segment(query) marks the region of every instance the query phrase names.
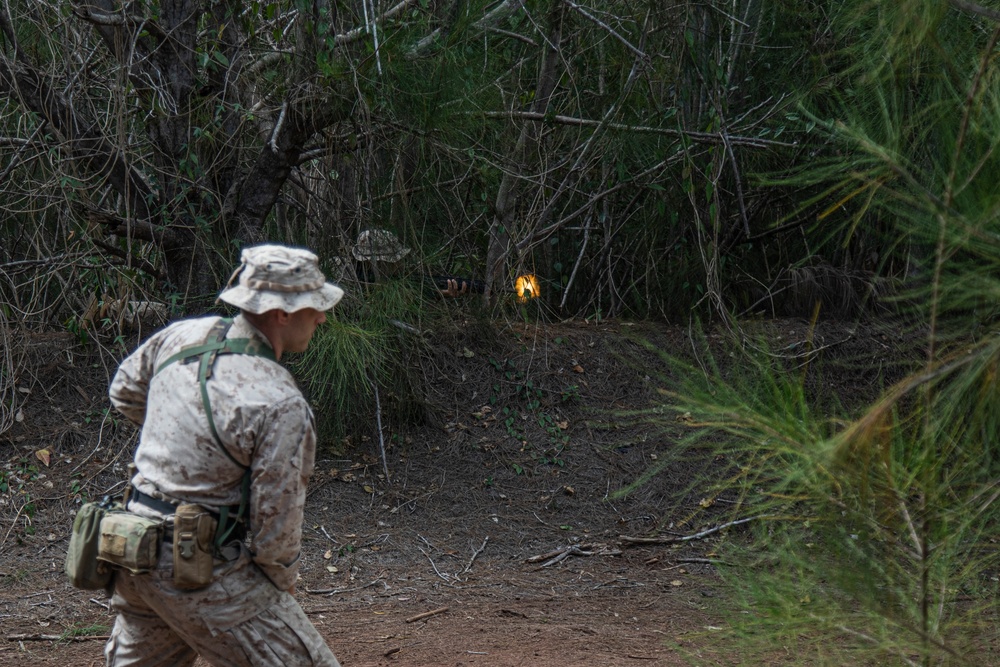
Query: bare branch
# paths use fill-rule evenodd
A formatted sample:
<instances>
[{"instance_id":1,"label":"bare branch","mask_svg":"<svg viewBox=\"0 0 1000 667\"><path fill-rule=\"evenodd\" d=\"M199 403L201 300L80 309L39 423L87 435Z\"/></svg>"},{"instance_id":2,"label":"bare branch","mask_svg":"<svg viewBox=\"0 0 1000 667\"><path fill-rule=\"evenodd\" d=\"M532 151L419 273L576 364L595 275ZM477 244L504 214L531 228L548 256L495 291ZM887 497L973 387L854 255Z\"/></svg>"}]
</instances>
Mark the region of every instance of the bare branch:
<instances>
[{"instance_id":1,"label":"bare branch","mask_svg":"<svg viewBox=\"0 0 1000 667\"><path fill-rule=\"evenodd\" d=\"M92 6L85 6L83 7L74 7L72 11L74 15L81 19L96 25L120 27L125 25L125 20L123 16L119 14L106 13Z\"/></svg>"},{"instance_id":2,"label":"bare branch","mask_svg":"<svg viewBox=\"0 0 1000 667\"><path fill-rule=\"evenodd\" d=\"M535 41L528 36L494 27L487 27L483 29L488 32L492 32L504 36L523 42L528 45L536 48L539 45Z\"/></svg>"},{"instance_id":3,"label":"bare branch","mask_svg":"<svg viewBox=\"0 0 1000 667\"><path fill-rule=\"evenodd\" d=\"M511 15L522 8L524 4L524 0L505 0L481 19L475 23L476 27L482 29L490 29L494 28Z\"/></svg>"},{"instance_id":4,"label":"bare branch","mask_svg":"<svg viewBox=\"0 0 1000 667\"><path fill-rule=\"evenodd\" d=\"M600 201L624 188L633 187L644 178L664 168L671 163L679 161L685 156L681 153L656 164L648 168L630 180L624 181L591 196L588 201L577 209L543 228L537 230L520 241L516 246L519 251L524 251L531 245L544 240L589 210Z\"/></svg>"},{"instance_id":5,"label":"bare branch","mask_svg":"<svg viewBox=\"0 0 1000 667\"><path fill-rule=\"evenodd\" d=\"M638 544L670 544L681 543L693 540L702 539L728 528L747 523L753 521L772 517L774 515L761 515L728 522L714 527L691 535L679 537L632 537L623 535L619 538L624 545L628 546Z\"/></svg>"},{"instance_id":6,"label":"bare branch","mask_svg":"<svg viewBox=\"0 0 1000 667\"><path fill-rule=\"evenodd\" d=\"M1000 21L1000 11L990 8L965 0L949 0L951 5L961 10L965 11L994 20Z\"/></svg>"},{"instance_id":7,"label":"bare branch","mask_svg":"<svg viewBox=\"0 0 1000 667\"><path fill-rule=\"evenodd\" d=\"M649 55L633 45L620 34L611 27L596 17L591 14L584 8L571 0L564 0L565 3L580 14L606 31L642 60L649 60Z\"/></svg>"},{"instance_id":8,"label":"bare branch","mask_svg":"<svg viewBox=\"0 0 1000 667\"><path fill-rule=\"evenodd\" d=\"M93 173L105 178L129 203L139 219L149 219L148 197L151 193L145 182L121 154L99 131L96 125L80 117L71 102L55 89L51 78L39 72L21 51L18 45L14 43L15 53L19 55L17 66L13 68L7 59L0 60L0 94L17 99L29 110L39 114L54 131L61 135L66 151L81 165L83 173ZM9 26L8 17L0 11L0 22Z\"/></svg>"},{"instance_id":9,"label":"bare branch","mask_svg":"<svg viewBox=\"0 0 1000 667\"><path fill-rule=\"evenodd\" d=\"M336 45L340 45L352 43L361 39L368 33L368 26L359 26L349 31L335 36L334 40ZM385 12L380 16L374 19L373 23L383 22L393 17L415 3L417 0L404 0Z\"/></svg>"},{"instance_id":10,"label":"bare branch","mask_svg":"<svg viewBox=\"0 0 1000 667\"><path fill-rule=\"evenodd\" d=\"M696 142L720 145L725 145L727 140L733 145L761 148L777 147L790 148L798 144L752 137L745 137L728 135L724 138L721 133L708 133L653 126L638 126L619 123L577 118L563 115L552 115L528 111L476 112L487 118L503 118L518 119L544 123L584 127L604 127L610 130L639 133L661 134L671 136L684 136Z\"/></svg>"}]
</instances>

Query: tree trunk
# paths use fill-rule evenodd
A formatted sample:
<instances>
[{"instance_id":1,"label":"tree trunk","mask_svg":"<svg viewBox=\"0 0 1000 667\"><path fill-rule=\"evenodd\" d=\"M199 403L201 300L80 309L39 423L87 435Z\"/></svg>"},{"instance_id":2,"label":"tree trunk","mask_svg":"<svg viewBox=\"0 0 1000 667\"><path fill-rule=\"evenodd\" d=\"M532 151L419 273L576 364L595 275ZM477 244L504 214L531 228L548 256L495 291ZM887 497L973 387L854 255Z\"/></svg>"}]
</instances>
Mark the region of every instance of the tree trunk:
<instances>
[{"instance_id":1,"label":"tree trunk","mask_svg":"<svg viewBox=\"0 0 1000 667\"><path fill-rule=\"evenodd\" d=\"M517 189L530 147L536 145L543 127L525 120L516 143L509 157L507 166L499 187L494 207L494 216L489 227L485 282L484 299L489 302L498 282L504 280L505 261L511 240L510 232L518 211ZM560 61L560 47L564 14L563 0L552 0L548 17L548 33L542 49L537 86L530 111L545 114L553 91L558 80L557 71Z\"/></svg>"}]
</instances>

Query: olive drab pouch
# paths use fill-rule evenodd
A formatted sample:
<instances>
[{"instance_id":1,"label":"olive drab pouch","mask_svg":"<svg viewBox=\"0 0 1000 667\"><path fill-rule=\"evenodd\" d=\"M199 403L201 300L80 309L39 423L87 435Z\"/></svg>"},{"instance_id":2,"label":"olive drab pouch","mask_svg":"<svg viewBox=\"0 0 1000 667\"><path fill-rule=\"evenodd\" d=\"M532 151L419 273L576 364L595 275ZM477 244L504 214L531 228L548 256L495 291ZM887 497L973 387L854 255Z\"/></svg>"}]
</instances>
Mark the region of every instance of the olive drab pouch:
<instances>
[{"instance_id":1,"label":"olive drab pouch","mask_svg":"<svg viewBox=\"0 0 1000 667\"><path fill-rule=\"evenodd\" d=\"M174 517L173 540L173 549L174 585L180 589L192 590L207 586L212 580L214 557L214 546L213 539L216 533L217 521L205 508L195 504L181 504L177 509Z\"/></svg>"},{"instance_id":2,"label":"olive drab pouch","mask_svg":"<svg viewBox=\"0 0 1000 667\"><path fill-rule=\"evenodd\" d=\"M113 573L108 564L98 560L101 521L114 507L107 497L104 501L85 503L80 507L74 520L65 562L64 570L72 586L85 590L95 590L105 588L109 585Z\"/></svg>"},{"instance_id":3,"label":"olive drab pouch","mask_svg":"<svg viewBox=\"0 0 1000 667\"><path fill-rule=\"evenodd\" d=\"M123 511L107 512L100 522L100 536L98 546L98 560L126 569L135 574L142 574L155 569L158 560L160 543L163 531L163 521L151 519Z\"/></svg>"}]
</instances>

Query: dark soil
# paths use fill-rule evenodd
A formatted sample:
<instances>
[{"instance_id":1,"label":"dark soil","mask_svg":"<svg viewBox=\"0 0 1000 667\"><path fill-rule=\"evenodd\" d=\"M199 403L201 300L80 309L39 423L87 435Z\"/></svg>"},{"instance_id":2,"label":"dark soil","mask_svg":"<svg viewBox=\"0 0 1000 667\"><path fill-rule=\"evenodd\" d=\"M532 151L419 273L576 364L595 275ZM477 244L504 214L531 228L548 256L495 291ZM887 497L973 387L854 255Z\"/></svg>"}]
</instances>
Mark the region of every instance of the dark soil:
<instances>
[{"instance_id":1,"label":"dark soil","mask_svg":"<svg viewBox=\"0 0 1000 667\"><path fill-rule=\"evenodd\" d=\"M420 425L393 423L391 409L383 414L384 465L374 416L346 443L326 443L309 491L302 570L296 596L345 667L380 665L647 665L738 664L739 657L710 639L727 622L726 590L708 559L722 534L677 546L624 546L619 536L684 535L712 526L720 517L699 507L698 476L726 462L671 463L647 483L624 496L617 494L668 453L683 425L666 413L649 420L632 415L663 400L656 390L670 380L661 362L637 340L676 355L693 348L685 330L615 322L577 322L548 326L521 326L483 337L472 323L435 338L415 362L424 414ZM15 379L0 410L0 615L0 665L103 665L103 641L113 621L103 594L77 591L66 584L61 569L73 512L84 499L120 492L137 431L107 410L106 387L118 355L95 341L85 346L69 334L21 332L3 356ZM816 391L857 400L876 395L899 343L869 329L828 322L811 331L804 321L768 323L773 348L793 351L807 345L838 364Z\"/></svg>"}]
</instances>

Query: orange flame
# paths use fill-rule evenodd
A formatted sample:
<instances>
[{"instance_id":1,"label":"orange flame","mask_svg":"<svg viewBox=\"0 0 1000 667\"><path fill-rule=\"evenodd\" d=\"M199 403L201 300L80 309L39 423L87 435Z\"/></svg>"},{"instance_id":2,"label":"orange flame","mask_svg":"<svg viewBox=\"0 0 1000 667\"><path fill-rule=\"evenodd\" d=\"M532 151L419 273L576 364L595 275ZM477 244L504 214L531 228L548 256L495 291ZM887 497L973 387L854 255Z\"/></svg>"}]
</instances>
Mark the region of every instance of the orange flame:
<instances>
[{"instance_id":1,"label":"orange flame","mask_svg":"<svg viewBox=\"0 0 1000 667\"><path fill-rule=\"evenodd\" d=\"M520 302L525 302L532 298L536 298L540 295L538 280L533 274L527 274L518 277L515 283L515 292Z\"/></svg>"}]
</instances>

